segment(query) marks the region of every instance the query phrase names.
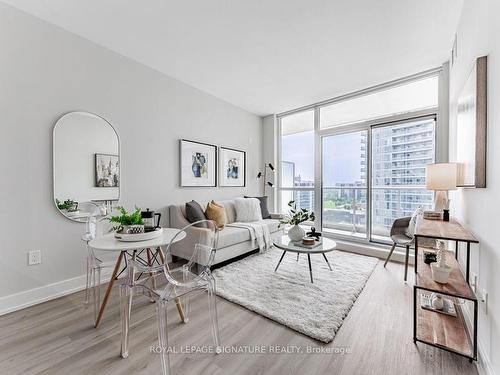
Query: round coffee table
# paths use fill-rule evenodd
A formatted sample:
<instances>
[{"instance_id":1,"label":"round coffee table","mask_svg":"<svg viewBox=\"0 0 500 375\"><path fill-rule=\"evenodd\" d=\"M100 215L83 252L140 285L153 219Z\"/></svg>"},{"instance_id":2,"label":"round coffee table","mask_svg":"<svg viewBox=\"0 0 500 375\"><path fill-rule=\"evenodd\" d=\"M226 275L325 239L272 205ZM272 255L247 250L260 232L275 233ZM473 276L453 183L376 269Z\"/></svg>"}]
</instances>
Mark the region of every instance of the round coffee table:
<instances>
[{"instance_id":1,"label":"round coffee table","mask_svg":"<svg viewBox=\"0 0 500 375\"><path fill-rule=\"evenodd\" d=\"M321 244L312 248L308 248L297 245L292 242L287 235L283 235L273 241L274 246L284 251L275 269L275 273L277 271L280 264L286 253L286 252L290 252L297 253L297 262L301 253L307 254L310 274L311 283L313 283L313 277L310 256L312 254L322 254L331 272L332 270L330 264L325 254L325 253L333 251L337 246L336 242L327 238L321 238Z\"/></svg>"}]
</instances>

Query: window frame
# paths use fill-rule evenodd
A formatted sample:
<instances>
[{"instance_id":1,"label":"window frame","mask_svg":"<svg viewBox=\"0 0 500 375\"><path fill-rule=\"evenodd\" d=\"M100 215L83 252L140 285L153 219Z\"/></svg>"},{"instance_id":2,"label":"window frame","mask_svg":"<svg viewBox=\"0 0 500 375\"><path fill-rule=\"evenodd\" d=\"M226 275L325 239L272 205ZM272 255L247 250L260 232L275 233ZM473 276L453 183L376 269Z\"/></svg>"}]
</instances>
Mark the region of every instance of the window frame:
<instances>
[{"instance_id":1,"label":"window frame","mask_svg":"<svg viewBox=\"0 0 500 375\"><path fill-rule=\"evenodd\" d=\"M322 152L323 137L367 130L367 148L366 153L367 157L366 174L367 207L366 218L367 222L366 237L362 238L339 234L324 232L325 236L343 241L367 244L390 244L389 240L385 241L372 239L372 128L391 126L416 120L431 118L435 119L434 144L434 158L435 162L440 160L438 146L439 135L440 95L438 91L438 105L430 108L391 115L384 117L362 121L345 125L320 129L320 109L336 102L345 100L398 86L413 81L432 77L440 74L443 69L439 68L400 80L391 82L334 99L299 108L295 110L282 113L277 115L278 138L277 143L278 171L279 175L277 187L277 207L279 212L283 212L281 191L314 191L314 212L318 213L314 224L315 228L323 228L323 178L322 173L323 169ZM282 119L290 115L310 110L314 109L314 188L283 187L281 179L282 151Z\"/></svg>"}]
</instances>

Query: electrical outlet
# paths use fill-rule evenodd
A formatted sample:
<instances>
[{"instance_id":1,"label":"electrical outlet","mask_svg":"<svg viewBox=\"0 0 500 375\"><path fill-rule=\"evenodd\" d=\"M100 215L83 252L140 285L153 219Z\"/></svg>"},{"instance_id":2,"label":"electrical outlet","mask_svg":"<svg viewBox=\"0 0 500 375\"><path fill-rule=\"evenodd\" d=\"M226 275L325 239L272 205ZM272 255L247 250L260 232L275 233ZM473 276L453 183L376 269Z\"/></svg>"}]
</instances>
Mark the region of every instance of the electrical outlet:
<instances>
[{"instance_id":1,"label":"electrical outlet","mask_svg":"<svg viewBox=\"0 0 500 375\"><path fill-rule=\"evenodd\" d=\"M487 315L488 307L488 293L484 288L481 292L480 298L480 302L484 304L486 313Z\"/></svg>"},{"instance_id":2,"label":"electrical outlet","mask_svg":"<svg viewBox=\"0 0 500 375\"><path fill-rule=\"evenodd\" d=\"M41 264L41 251L39 250L32 250L34 251L29 251L28 256L28 265L34 265Z\"/></svg>"}]
</instances>

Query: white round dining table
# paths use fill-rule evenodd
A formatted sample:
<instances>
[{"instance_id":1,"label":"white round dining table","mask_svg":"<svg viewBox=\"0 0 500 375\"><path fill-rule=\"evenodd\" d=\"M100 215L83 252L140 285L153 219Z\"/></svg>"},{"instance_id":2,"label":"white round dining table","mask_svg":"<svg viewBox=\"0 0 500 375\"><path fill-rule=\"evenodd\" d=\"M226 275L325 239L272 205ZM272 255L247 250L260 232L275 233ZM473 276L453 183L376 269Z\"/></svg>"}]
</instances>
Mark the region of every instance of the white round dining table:
<instances>
[{"instance_id":1,"label":"white round dining table","mask_svg":"<svg viewBox=\"0 0 500 375\"><path fill-rule=\"evenodd\" d=\"M157 259L152 254L152 249L157 250L162 263L166 262L162 248L170 243L175 236L176 243L186 237L185 231L176 237L179 230L174 228L162 228L162 235L154 239L142 241L123 241L116 239L113 232L96 238L89 242L88 246L94 250L112 252L119 252L117 260L115 264L111 278L109 282L97 317L94 323L94 327L98 326L102 318L105 309L113 286L118 274L122 262L130 251L136 252L145 249L148 253L148 261L151 258ZM176 301L177 309L182 320L184 321L184 315L180 301Z\"/></svg>"}]
</instances>

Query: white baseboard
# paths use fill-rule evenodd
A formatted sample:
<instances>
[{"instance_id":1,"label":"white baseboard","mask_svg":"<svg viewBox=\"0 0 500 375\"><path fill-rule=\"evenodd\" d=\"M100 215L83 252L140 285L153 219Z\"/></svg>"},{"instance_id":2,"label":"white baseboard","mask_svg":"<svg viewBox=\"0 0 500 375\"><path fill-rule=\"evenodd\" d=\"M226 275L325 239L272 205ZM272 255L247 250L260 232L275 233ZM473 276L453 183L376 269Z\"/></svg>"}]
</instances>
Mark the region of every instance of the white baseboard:
<instances>
[{"instance_id":1,"label":"white baseboard","mask_svg":"<svg viewBox=\"0 0 500 375\"><path fill-rule=\"evenodd\" d=\"M336 239L337 245L337 249L340 250L368 256L376 257L385 260L388 256L391 245L367 244L355 242L343 241ZM403 263L405 262L405 258L404 249L397 247L392 255L390 260L398 262ZM409 260L409 264L413 266L414 262L413 248L410 252Z\"/></svg>"},{"instance_id":2,"label":"white baseboard","mask_svg":"<svg viewBox=\"0 0 500 375\"><path fill-rule=\"evenodd\" d=\"M478 335L478 358L476 362L476 365L479 375L495 375L490 359L488 355L485 351L480 337ZM466 323L469 328L473 327L473 318L472 314L469 309L462 309L464 317Z\"/></svg>"},{"instance_id":3,"label":"white baseboard","mask_svg":"<svg viewBox=\"0 0 500 375\"><path fill-rule=\"evenodd\" d=\"M17 293L0 298L0 316L12 312L44 302L77 292L83 290L86 285L86 275L82 275L69 279L65 280ZM110 278L110 275L103 272L101 279L101 283L108 282Z\"/></svg>"}]
</instances>

